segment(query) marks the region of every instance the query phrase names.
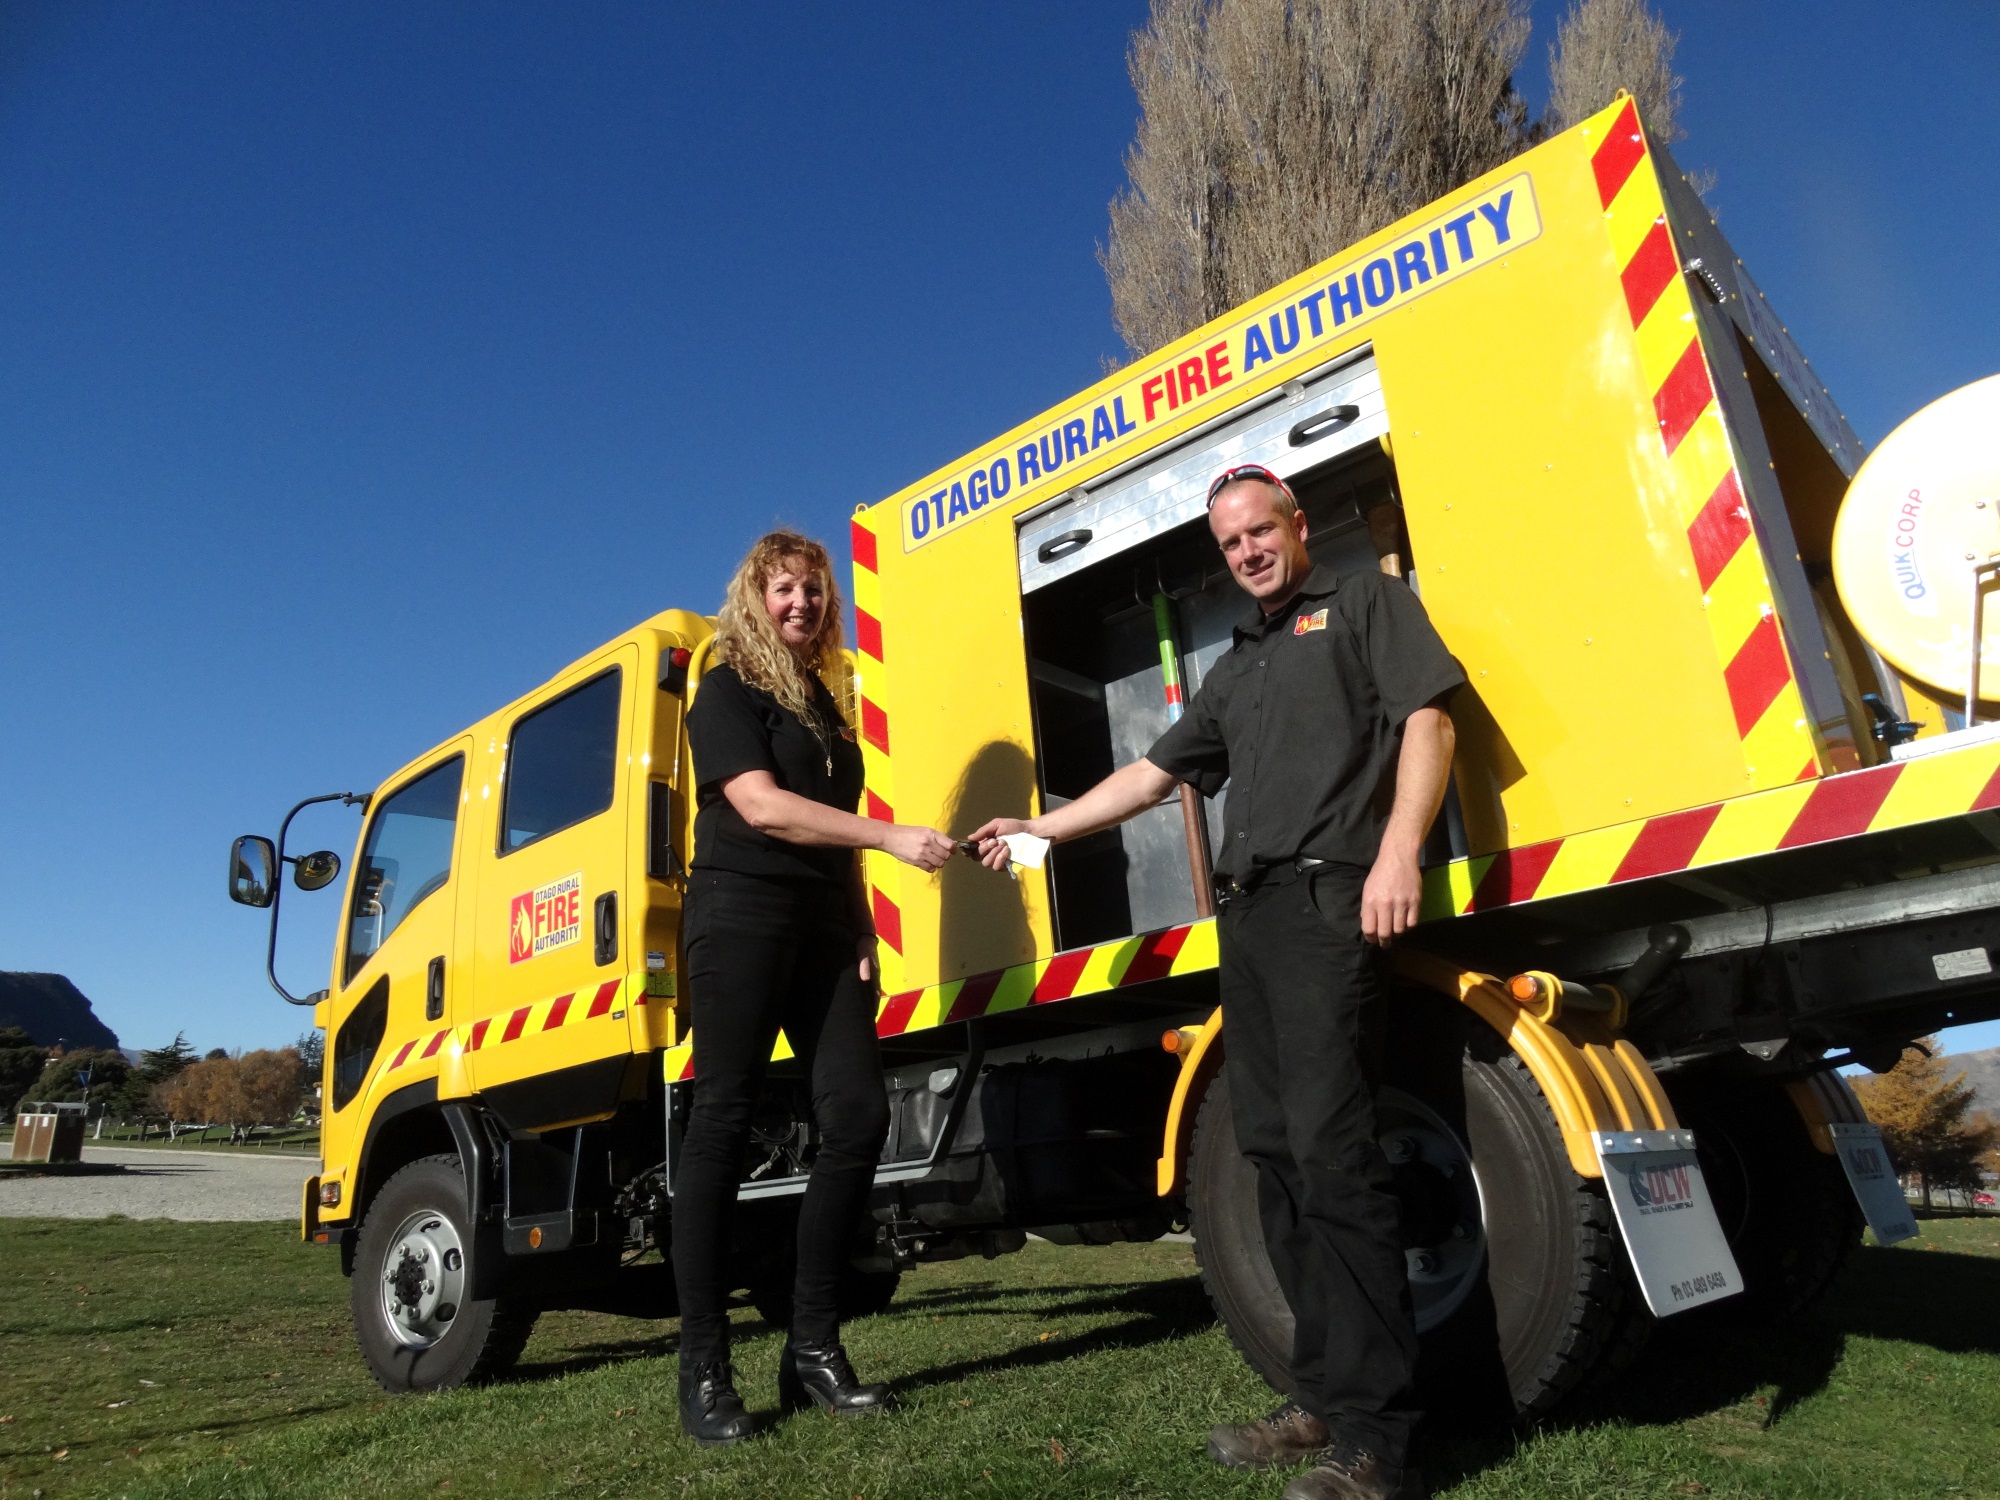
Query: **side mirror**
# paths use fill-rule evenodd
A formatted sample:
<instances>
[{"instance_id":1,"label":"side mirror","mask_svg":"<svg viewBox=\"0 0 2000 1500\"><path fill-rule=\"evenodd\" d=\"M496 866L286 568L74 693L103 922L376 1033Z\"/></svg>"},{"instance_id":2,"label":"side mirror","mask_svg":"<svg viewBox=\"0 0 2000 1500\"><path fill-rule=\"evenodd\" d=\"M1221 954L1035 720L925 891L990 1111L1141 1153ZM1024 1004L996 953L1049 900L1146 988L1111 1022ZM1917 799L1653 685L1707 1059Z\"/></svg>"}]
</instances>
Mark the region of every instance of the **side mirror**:
<instances>
[{"instance_id":1,"label":"side mirror","mask_svg":"<svg viewBox=\"0 0 2000 1500\"><path fill-rule=\"evenodd\" d=\"M269 908L275 899L277 887L277 853L272 841L261 836L247 835L233 841L230 863L229 894L233 902L256 908Z\"/></svg>"},{"instance_id":2,"label":"side mirror","mask_svg":"<svg viewBox=\"0 0 2000 1500\"><path fill-rule=\"evenodd\" d=\"M332 851L322 850L297 858L294 867L294 884L299 890L311 892L322 889L338 877L342 867L340 857Z\"/></svg>"}]
</instances>

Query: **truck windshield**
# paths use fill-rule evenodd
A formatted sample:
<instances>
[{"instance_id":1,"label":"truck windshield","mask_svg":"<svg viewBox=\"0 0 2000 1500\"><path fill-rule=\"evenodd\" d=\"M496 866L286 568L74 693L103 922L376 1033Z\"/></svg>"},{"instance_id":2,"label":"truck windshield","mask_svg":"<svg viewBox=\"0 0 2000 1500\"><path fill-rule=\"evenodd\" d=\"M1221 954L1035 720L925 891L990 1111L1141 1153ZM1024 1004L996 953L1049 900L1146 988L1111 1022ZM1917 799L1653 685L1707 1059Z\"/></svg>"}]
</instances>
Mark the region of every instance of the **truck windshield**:
<instances>
[{"instance_id":1,"label":"truck windshield","mask_svg":"<svg viewBox=\"0 0 2000 1500\"><path fill-rule=\"evenodd\" d=\"M454 756L400 788L379 806L370 827L354 886L346 949L344 981L348 983L420 902L447 883L450 871L454 831L463 771L463 758Z\"/></svg>"}]
</instances>

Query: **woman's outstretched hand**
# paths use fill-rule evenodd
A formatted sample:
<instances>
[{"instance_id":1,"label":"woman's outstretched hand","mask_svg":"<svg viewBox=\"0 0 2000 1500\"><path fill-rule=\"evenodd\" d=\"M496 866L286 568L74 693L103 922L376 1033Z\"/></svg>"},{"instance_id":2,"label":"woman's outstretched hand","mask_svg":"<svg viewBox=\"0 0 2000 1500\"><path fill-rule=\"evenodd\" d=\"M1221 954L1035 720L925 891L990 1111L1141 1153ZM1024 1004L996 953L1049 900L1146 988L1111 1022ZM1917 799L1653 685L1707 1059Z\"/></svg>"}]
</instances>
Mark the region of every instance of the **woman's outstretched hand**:
<instances>
[{"instance_id":1,"label":"woman's outstretched hand","mask_svg":"<svg viewBox=\"0 0 2000 1500\"><path fill-rule=\"evenodd\" d=\"M883 835L882 848L899 860L927 872L933 872L941 868L956 852L956 842L934 828L899 824L890 826Z\"/></svg>"},{"instance_id":2,"label":"woman's outstretched hand","mask_svg":"<svg viewBox=\"0 0 2000 1500\"><path fill-rule=\"evenodd\" d=\"M969 841L977 846L979 860L988 868L1002 873L1007 869L1011 858L1009 848L1002 840L1004 835L1031 831L1026 820L1010 818L994 818L974 833Z\"/></svg>"}]
</instances>

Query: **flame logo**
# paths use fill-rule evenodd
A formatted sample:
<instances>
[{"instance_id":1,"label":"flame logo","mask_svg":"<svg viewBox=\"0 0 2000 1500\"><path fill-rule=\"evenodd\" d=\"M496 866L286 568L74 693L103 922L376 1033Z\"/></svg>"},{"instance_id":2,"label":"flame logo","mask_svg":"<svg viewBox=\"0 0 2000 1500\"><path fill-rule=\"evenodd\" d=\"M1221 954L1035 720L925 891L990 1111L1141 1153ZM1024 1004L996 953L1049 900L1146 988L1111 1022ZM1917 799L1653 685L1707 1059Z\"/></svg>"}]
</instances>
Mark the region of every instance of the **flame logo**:
<instances>
[{"instance_id":1,"label":"flame logo","mask_svg":"<svg viewBox=\"0 0 2000 1500\"><path fill-rule=\"evenodd\" d=\"M513 898L510 922L510 962L519 962L532 956L534 932L532 911L533 899L531 893Z\"/></svg>"}]
</instances>

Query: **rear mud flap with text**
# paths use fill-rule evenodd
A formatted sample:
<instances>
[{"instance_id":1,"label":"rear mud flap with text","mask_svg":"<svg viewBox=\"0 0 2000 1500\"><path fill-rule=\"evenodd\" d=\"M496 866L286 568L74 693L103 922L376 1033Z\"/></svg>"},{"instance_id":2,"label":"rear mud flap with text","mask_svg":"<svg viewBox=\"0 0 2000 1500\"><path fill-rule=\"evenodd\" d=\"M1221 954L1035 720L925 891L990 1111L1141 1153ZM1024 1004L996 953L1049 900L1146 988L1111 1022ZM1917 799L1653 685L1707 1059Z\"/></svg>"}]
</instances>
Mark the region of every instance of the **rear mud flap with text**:
<instances>
[{"instance_id":1,"label":"rear mud flap with text","mask_svg":"<svg viewBox=\"0 0 2000 1500\"><path fill-rule=\"evenodd\" d=\"M1871 1123L1835 1123L1830 1124L1836 1152L1860 1207L1879 1244L1889 1245L1918 1236L1919 1229L1883 1146L1879 1127Z\"/></svg>"},{"instance_id":2,"label":"rear mud flap with text","mask_svg":"<svg viewBox=\"0 0 2000 1500\"><path fill-rule=\"evenodd\" d=\"M1718 1220L1695 1154L1693 1132L1678 1129L1594 1134L1594 1139L1605 1182L1628 1253L1649 1307L1656 1317L1665 1317L1743 1291L1741 1276Z\"/></svg>"}]
</instances>

